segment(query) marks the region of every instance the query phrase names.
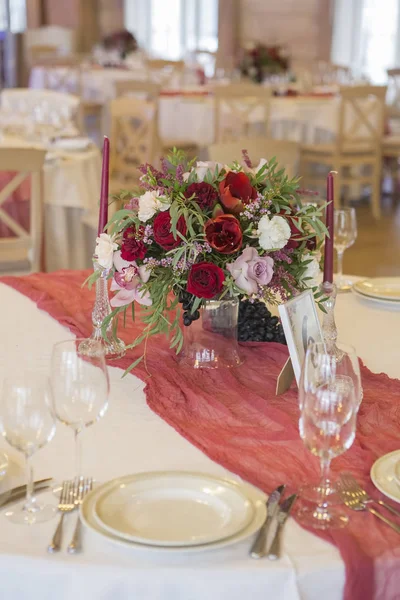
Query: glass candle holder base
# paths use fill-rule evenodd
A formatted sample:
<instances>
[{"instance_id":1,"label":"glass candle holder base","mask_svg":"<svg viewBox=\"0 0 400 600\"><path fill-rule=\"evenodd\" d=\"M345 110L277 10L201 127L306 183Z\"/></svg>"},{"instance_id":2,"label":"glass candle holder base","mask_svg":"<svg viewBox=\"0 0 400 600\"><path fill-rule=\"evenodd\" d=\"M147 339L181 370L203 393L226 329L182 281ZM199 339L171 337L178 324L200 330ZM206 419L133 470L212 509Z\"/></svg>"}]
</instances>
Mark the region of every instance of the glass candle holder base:
<instances>
[{"instance_id":1,"label":"glass candle holder base","mask_svg":"<svg viewBox=\"0 0 400 600\"><path fill-rule=\"evenodd\" d=\"M126 351L125 343L117 337L113 339L108 342L105 339L94 334L89 338L88 338L79 345L79 349L80 353L86 356L94 356L96 353L96 348L98 347L98 343L100 342L105 351L105 354L108 359L116 359L120 358L124 356Z\"/></svg>"}]
</instances>

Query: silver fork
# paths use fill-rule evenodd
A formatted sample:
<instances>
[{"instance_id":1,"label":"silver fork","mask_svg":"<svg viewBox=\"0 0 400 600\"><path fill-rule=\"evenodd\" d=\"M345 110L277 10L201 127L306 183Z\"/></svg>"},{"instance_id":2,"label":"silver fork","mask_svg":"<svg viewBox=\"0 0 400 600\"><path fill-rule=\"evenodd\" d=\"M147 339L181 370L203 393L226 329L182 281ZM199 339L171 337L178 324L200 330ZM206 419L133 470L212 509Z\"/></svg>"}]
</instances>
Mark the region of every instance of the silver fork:
<instances>
[{"instance_id":1,"label":"silver fork","mask_svg":"<svg viewBox=\"0 0 400 600\"><path fill-rule=\"evenodd\" d=\"M400 517L400 512L385 502L381 500L376 500L369 496L365 490L361 488L361 487L353 476L349 473L343 473L340 477L344 490L352 494L354 498L358 498L362 504L374 503L379 504L398 517Z\"/></svg>"},{"instance_id":2,"label":"silver fork","mask_svg":"<svg viewBox=\"0 0 400 600\"><path fill-rule=\"evenodd\" d=\"M346 506L352 510L359 511L367 511L369 512L384 522L394 530L400 534L400 526L391 521L384 516L369 505L363 504L358 497L353 495L352 492L347 489L342 485L340 480L337 485L340 494L342 499Z\"/></svg>"},{"instance_id":3,"label":"silver fork","mask_svg":"<svg viewBox=\"0 0 400 600\"><path fill-rule=\"evenodd\" d=\"M93 482L93 478L85 478L87 479L79 480L75 481L74 489L75 497L75 504L78 508L82 502L86 494L92 490ZM79 512L78 513L77 521L72 539L68 546L67 551L72 554L79 552L82 548L81 535L81 522Z\"/></svg>"},{"instance_id":4,"label":"silver fork","mask_svg":"<svg viewBox=\"0 0 400 600\"><path fill-rule=\"evenodd\" d=\"M69 481L64 481L62 487L58 506L58 510L62 513L57 527L54 534L51 542L47 549L51 553L57 552L61 549L62 534L63 520L66 513L73 511L76 507L74 502L73 489L73 484Z\"/></svg>"}]
</instances>

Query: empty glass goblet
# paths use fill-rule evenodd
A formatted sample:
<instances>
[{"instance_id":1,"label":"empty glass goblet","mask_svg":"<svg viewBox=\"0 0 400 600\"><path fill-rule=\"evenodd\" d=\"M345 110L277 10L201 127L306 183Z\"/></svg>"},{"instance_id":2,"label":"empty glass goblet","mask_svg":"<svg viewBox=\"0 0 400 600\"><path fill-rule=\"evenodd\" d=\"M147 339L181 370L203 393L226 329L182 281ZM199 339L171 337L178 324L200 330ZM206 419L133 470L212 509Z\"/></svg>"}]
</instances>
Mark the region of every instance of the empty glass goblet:
<instances>
[{"instance_id":1,"label":"empty glass goblet","mask_svg":"<svg viewBox=\"0 0 400 600\"><path fill-rule=\"evenodd\" d=\"M351 386L355 405L355 412L357 412L363 396L359 361L354 348L340 343L336 344L338 352L332 352L324 342L309 343L304 360L299 385L299 401L300 411L302 411L308 394L315 394L318 389L324 386L330 389L333 385L337 390ZM324 494L327 503L334 504L341 504L341 498L334 483L330 478L320 480L316 485L309 485L301 488L301 497L315 503Z\"/></svg>"},{"instance_id":2,"label":"empty glass goblet","mask_svg":"<svg viewBox=\"0 0 400 600\"><path fill-rule=\"evenodd\" d=\"M303 503L298 512L298 518L303 525L319 529L338 528L345 526L348 521L347 515L338 507L330 505L324 490L325 482L330 480L330 463L333 458L345 452L352 445L355 435L357 408L354 396L354 387L350 378L343 376L340 379L320 386L314 390L310 390L305 394L299 422L300 435L303 441L312 454L320 459L321 471L321 477L320 494L316 504Z\"/></svg>"},{"instance_id":3,"label":"empty glass goblet","mask_svg":"<svg viewBox=\"0 0 400 600\"><path fill-rule=\"evenodd\" d=\"M82 480L81 463L80 433L87 427L98 421L106 412L108 407L109 385L109 380L105 357L104 348L100 341L93 343L91 355L82 354L79 349L82 339L76 339L57 343L53 348L51 363L51 382L53 393L54 412L58 420L70 427L74 432L75 442L76 468L75 477Z\"/></svg>"},{"instance_id":4,"label":"empty glass goblet","mask_svg":"<svg viewBox=\"0 0 400 600\"><path fill-rule=\"evenodd\" d=\"M51 390L48 378L40 373L23 373L4 380L0 409L0 426L2 434L9 444L24 454L27 467L27 492L25 504L20 507L7 511L6 516L15 523L22 524L32 524L49 520L56 514L56 507L48 505L44 506L38 504L33 493L33 471L30 460L33 454L51 440L54 436L56 428L55 417L51 409Z\"/></svg>"},{"instance_id":5,"label":"empty glass goblet","mask_svg":"<svg viewBox=\"0 0 400 600\"><path fill-rule=\"evenodd\" d=\"M338 291L346 291L350 289L352 285L352 281L344 280L343 275L343 259L344 251L355 243L357 236L357 228L356 213L354 208L342 208L334 211L334 246L337 252L337 273L336 284Z\"/></svg>"}]
</instances>

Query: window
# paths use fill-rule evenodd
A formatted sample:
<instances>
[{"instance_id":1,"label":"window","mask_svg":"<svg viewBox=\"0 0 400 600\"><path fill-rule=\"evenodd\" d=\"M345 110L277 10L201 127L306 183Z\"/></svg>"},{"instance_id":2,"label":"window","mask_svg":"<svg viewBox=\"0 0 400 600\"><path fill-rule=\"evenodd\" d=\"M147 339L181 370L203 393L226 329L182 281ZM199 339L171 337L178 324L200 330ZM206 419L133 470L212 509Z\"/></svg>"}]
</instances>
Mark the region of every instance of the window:
<instances>
[{"instance_id":1,"label":"window","mask_svg":"<svg viewBox=\"0 0 400 600\"><path fill-rule=\"evenodd\" d=\"M335 9L332 54L333 63L350 65L357 76L364 75L374 83L381 84L387 82L386 69L400 65L400 0L385 0L384 8L381 0L336 0Z\"/></svg>"},{"instance_id":2,"label":"window","mask_svg":"<svg viewBox=\"0 0 400 600\"><path fill-rule=\"evenodd\" d=\"M218 0L125 0L125 27L134 34L140 46L150 54L158 57L174 60L181 59L191 52L201 50L211 52L216 52L218 45Z\"/></svg>"},{"instance_id":3,"label":"window","mask_svg":"<svg viewBox=\"0 0 400 600\"><path fill-rule=\"evenodd\" d=\"M11 32L16 33L26 30L26 0L0 0L0 31L4 31L8 29L7 18L7 5L10 12L10 26Z\"/></svg>"}]
</instances>

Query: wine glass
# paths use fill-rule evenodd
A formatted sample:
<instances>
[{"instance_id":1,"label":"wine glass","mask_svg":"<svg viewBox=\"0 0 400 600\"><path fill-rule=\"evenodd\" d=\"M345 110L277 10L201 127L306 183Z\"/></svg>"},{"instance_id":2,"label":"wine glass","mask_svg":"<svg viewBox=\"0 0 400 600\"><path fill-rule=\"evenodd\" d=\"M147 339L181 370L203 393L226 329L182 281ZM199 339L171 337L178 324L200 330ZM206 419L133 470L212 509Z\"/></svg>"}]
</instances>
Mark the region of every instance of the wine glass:
<instances>
[{"instance_id":1,"label":"wine glass","mask_svg":"<svg viewBox=\"0 0 400 600\"><path fill-rule=\"evenodd\" d=\"M334 386L338 391L342 387L352 386L355 406L355 412L357 412L363 397L359 360L353 347L337 342L335 351L322 342L314 342L309 344L304 359L299 385L299 399L300 411L302 411L308 394L314 394L321 386ZM301 493L302 497L314 503L318 501L322 493L330 504L338 504L342 502L335 485L330 479L326 479L315 485L309 485L302 488Z\"/></svg>"},{"instance_id":2,"label":"wine glass","mask_svg":"<svg viewBox=\"0 0 400 600\"><path fill-rule=\"evenodd\" d=\"M342 208L334 211L334 246L337 252L337 273L336 284L338 291L345 291L350 289L352 285L351 281L343 279L343 255L345 250L353 245L357 237L357 228L356 213L354 208Z\"/></svg>"},{"instance_id":3,"label":"wine glass","mask_svg":"<svg viewBox=\"0 0 400 600\"><path fill-rule=\"evenodd\" d=\"M53 393L54 412L58 420L70 427L74 433L75 443L76 477L79 482L83 479L81 471L81 451L80 444L81 432L87 427L98 421L106 412L108 407L109 381L105 358L105 352L101 342L94 342L91 347L91 355L80 353L80 344L85 340L75 339L58 343L53 348L51 363L51 382Z\"/></svg>"},{"instance_id":4,"label":"wine glass","mask_svg":"<svg viewBox=\"0 0 400 600\"><path fill-rule=\"evenodd\" d=\"M316 505L304 503L298 511L298 518L303 525L319 529L340 528L345 526L348 521L347 515L342 512L341 507L335 507L329 504L324 488L325 482L330 480L330 463L333 458L340 455L350 448L355 438L357 407L354 395L354 388L352 380L342 375L339 379L319 386L315 389L311 389L305 393L299 423L300 435L304 443L314 456L320 457L321 477L320 493Z\"/></svg>"},{"instance_id":5,"label":"wine glass","mask_svg":"<svg viewBox=\"0 0 400 600\"><path fill-rule=\"evenodd\" d=\"M27 372L9 378L5 378L2 392L0 414L0 426L2 434L9 444L25 455L27 470L27 491L26 500L23 506L9 511L5 514L12 522L20 524L32 524L49 520L56 514L56 507L48 505L43 506L37 503L33 493L33 471L30 460L33 454L51 440L54 436L56 428L56 420L51 408L51 391L49 379L40 373L31 373Z\"/></svg>"}]
</instances>

